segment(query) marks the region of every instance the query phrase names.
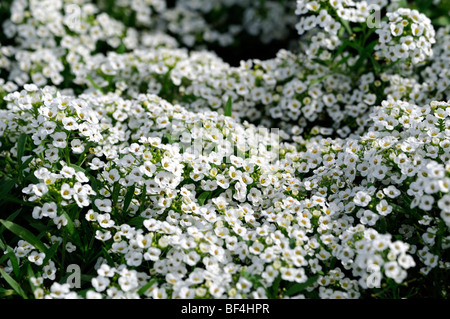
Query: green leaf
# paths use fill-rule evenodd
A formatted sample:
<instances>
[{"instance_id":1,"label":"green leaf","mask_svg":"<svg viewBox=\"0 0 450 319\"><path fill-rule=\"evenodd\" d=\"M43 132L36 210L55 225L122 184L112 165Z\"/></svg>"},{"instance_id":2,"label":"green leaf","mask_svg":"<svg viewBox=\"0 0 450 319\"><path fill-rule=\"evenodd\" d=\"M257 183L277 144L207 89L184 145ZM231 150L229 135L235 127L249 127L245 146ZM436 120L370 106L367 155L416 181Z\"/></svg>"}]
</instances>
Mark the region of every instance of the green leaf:
<instances>
[{"instance_id":1,"label":"green leaf","mask_svg":"<svg viewBox=\"0 0 450 319\"><path fill-rule=\"evenodd\" d=\"M23 290L17 282L8 274L2 269L0 267L0 274L16 293L20 295L23 299L28 299L28 298Z\"/></svg>"},{"instance_id":2,"label":"green leaf","mask_svg":"<svg viewBox=\"0 0 450 319\"><path fill-rule=\"evenodd\" d=\"M253 286L253 287L257 288L259 287L263 287L263 283L262 285L261 280L262 279L261 275L259 275L251 274L245 271L242 271L241 274L242 276L251 282L252 282Z\"/></svg>"},{"instance_id":3,"label":"green leaf","mask_svg":"<svg viewBox=\"0 0 450 319\"><path fill-rule=\"evenodd\" d=\"M13 221L20 213L22 210L22 208L19 208L18 210L13 213L9 216L8 216L7 220L9 221ZM6 228L6 227L2 225L0 228L0 236L3 233Z\"/></svg>"},{"instance_id":4,"label":"green leaf","mask_svg":"<svg viewBox=\"0 0 450 319\"><path fill-rule=\"evenodd\" d=\"M21 173L24 169L28 167L28 166L32 161L34 159L31 155L27 160L20 165L19 169L19 173Z\"/></svg>"},{"instance_id":5,"label":"green leaf","mask_svg":"<svg viewBox=\"0 0 450 319\"><path fill-rule=\"evenodd\" d=\"M351 41L347 39L347 40L344 41L339 47L337 51L336 56L340 56L344 51L351 43Z\"/></svg>"},{"instance_id":6,"label":"green leaf","mask_svg":"<svg viewBox=\"0 0 450 319\"><path fill-rule=\"evenodd\" d=\"M19 267L19 263L17 257L14 252L10 246L7 246L7 250L8 252L7 254L11 263L13 270L15 276L18 277L19 275L20 270Z\"/></svg>"},{"instance_id":7,"label":"green leaf","mask_svg":"<svg viewBox=\"0 0 450 319\"><path fill-rule=\"evenodd\" d=\"M10 192L14 187L17 181L6 176L4 176L0 181L0 199L3 199L6 195L10 193Z\"/></svg>"},{"instance_id":8,"label":"green leaf","mask_svg":"<svg viewBox=\"0 0 450 319\"><path fill-rule=\"evenodd\" d=\"M204 204L211 194L213 192L209 191L206 191L199 195L198 199L197 200L197 201L200 206L204 205Z\"/></svg>"},{"instance_id":9,"label":"green leaf","mask_svg":"<svg viewBox=\"0 0 450 319\"><path fill-rule=\"evenodd\" d=\"M78 247L81 247L82 245L80 237L78 232L76 228L72 219L66 211L62 210L62 214L66 217L67 221L67 225L65 227L69 233L71 237L71 241L72 239Z\"/></svg>"},{"instance_id":10,"label":"green leaf","mask_svg":"<svg viewBox=\"0 0 450 319\"><path fill-rule=\"evenodd\" d=\"M27 268L27 273L30 284L30 285L33 289L33 291L35 287L33 283L32 282L31 278L35 278L36 277L34 273L32 268L31 263L28 263Z\"/></svg>"},{"instance_id":11,"label":"green leaf","mask_svg":"<svg viewBox=\"0 0 450 319\"><path fill-rule=\"evenodd\" d=\"M22 157L24 154L25 147L27 135L28 134L22 133L19 137L17 144L17 157L19 165L23 164L22 163Z\"/></svg>"},{"instance_id":12,"label":"green leaf","mask_svg":"<svg viewBox=\"0 0 450 319\"><path fill-rule=\"evenodd\" d=\"M22 200L18 199L14 196L7 194L8 195L3 195L0 199L5 202L11 202L15 203L20 204L23 206L34 207L37 205L35 204L30 202L26 202Z\"/></svg>"},{"instance_id":13,"label":"green leaf","mask_svg":"<svg viewBox=\"0 0 450 319\"><path fill-rule=\"evenodd\" d=\"M23 183L24 182L26 182L30 183L35 184L39 183L39 179L35 176L33 170L26 175L24 175ZM28 161L28 160L23 164L22 165L23 166L21 173L26 167L24 166ZM27 164L26 164L27 166L29 165Z\"/></svg>"},{"instance_id":14,"label":"green leaf","mask_svg":"<svg viewBox=\"0 0 450 319\"><path fill-rule=\"evenodd\" d=\"M319 77L309 82L308 87L309 88L310 88L316 84L321 82L333 74L331 73L327 73L326 75Z\"/></svg>"},{"instance_id":15,"label":"green leaf","mask_svg":"<svg viewBox=\"0 0 450 319\"><path fill-rule=\"evenodd\" d=\"M286 291L286 295L289 296L291 296L297 294L301 292L308 287L315 283L319 277L320 276L316 275L307 279L306 282L302 283L297 283L293 285Z\"/></svg>"},{"instance_id":16,"label":"green leaf","mask_svg":"<svg viewBox=\"0 0 450 319\"><path fill-rule=\"evenodd\" d=\"M227 116L231 117L232 113L232 100L231 95L228 99L226 105L225 103L224 115Z\"/></svg>"},{"instance_id":17,"label":"green leaf","mask_svg":"<svg viewBox=\"0 0 450 319\"><path fill-rule=\"evenodd\" d=\"M132 226L142 226L144 221L148 219L146 218L141 216L137 216L127 221L127 225L128 224Z\"/></svg>"},{"instance_id":18,"label":"green leaf","mask_svg":"<svg viewBox=\"0 0 450 319\"><path fill-rule=\"evenodd\" d=\"M132 185L128 190L125 196L123 206L123 213L125 213L127 211L130 204L133 198L135 190L135 185Z\"/></svg>"},{"instance_id":19,"label":"green leaf","mask_svg":"<svg viewBox=\"0 0 450 319\"><path fill-rule=\"evenodd\" d=\"M153 279L147 283L138 290L138 295L140 296L146 292L157 280L155 279L157 278Z\"/></svg>"},{"instance_id":20,"label":"green leaf","mask_svg":"<svg viewBox=\"0 0 450 319\"><path fill-rule=\"evenodd\" d=\"M102 246L100 254L101 253L103 253L103 257L107 260L109 265L114 265L115 263L116 262L112 259L111 255L105 247L103 247Z\"/></svg>"},{"instance_id":21,"label":"green leaf","mask_svg":"<svg viewBox=\"0 0 450 319\"><path fill-rule=\"evenodd\" d=\"M0 288L0 298L4 298L10 296L15 295L15 291L12 289L8 289Z\"/></svg>"},{"instance_id":22,"label":"green leaf","mask_svg":"<svg viewBox=\"0 0 450 319\"><path fill-rule=\"evenodd\" d=\"M341 19L340 20L341 24L342 24L350 36L351 35L354 33L348 21Z\"/></svg>"},{"instance_id":23,"label":"green leaf","mask_svg":"<svg viewBox=\"0 0 450 319\"><path fill-rule=\"evenodd\" d=\"M22 209L23 208L20 208L13 213L8 216L6 220L11 221L12 221L21 213ZM5 227L3 226L1 226L0 229L0 234L4 231Z\"/></svg>"},{"instance_id":24,"label":"green leaf","mask_svg":"<svg viewBox=\"0 0 450 319\"><path fill-rule=\"evenodd\" d=\"M103 95L104 93L104 92L102 88L98 85L97 85L89 74L86 75L88 76L86 76L89 81L93 86L95 88L101 92Z\"/></svg>"},{"instance_id":25,"label":"green leaf","mask_svg":"<svg viewBox=\"0 0 450 319\"><path fill-rule=\"evenodd\" d=\"M289 246L292 250L293 249L296 247L296 239L294 238L290 238L289 241Z\"/></svg>"},{"instance_id":26,"label":"green leaf","mask_svg":"<svg viewBox=\"0 0 450 319\"><path fill-rule=\"evenodd\" d=\"M112 198L111 198L113 205L116 205L117 203L120 192L121 185L120 187L120 185L117 181L114 185L112 194Z\"/></svg>"},{"instance_id":27,"label":"green leaf","mask_svg":"<svg viewBox=\"0 0 450 319\"><path fill-rule=\"evenodd\" d=\"M281 281L281 276L280 273L274 281L273 280L272 286L267 289L267 291L269 299L273 299L277 298Z\"/></svg>"},{"instance_id":28,"label":"green leaf","mask_svg":"<svg viewBox=\"0 0 450 319\"><path fill-rule=\"evenodd\" d=\"M56 253L59 246L59 243L54 243L45 253L45 257L42 264L42 266L43 268Z\"/></svg>"},{"instance_id":29,"label":"green leaf","mask_svg":"<svg viewBox=\"0 0 450 319\"><path fill-rule=\"evenodd\" d=\"M381 72L381 67L378 61L372 56L371 55L370 59L374 68L374 69L376 73L376 74L380 74Z\"/></svg>"},{"instance_id":30,"label":"green leaf","mask_svg":"<svg viewBox=\"0 0 450 319\"><path fill-rule=\"evenodd\" d=\"M446 16L442 16L438 18L433 20L433 25L434 25L442 27L448 26L450 23L450 17Z\"/></svg>"},{"instance_id":31,"label":"green leaf","mask_svg":"<svg viewBox=\"0 0 450 319\"><path fill-rule=\"evenodd\" d=\"M168 144L172 144L175 143L175 140L170 133L167 133L164 135L167 140Z\"/></svg>"},{"instance_id":32,"label":"green leaf","mask_svg":"<svg viewBox=\"0 0 450 319\"><path fill-rule=\"evenodd\" d=\"M5 221L7 220L0 219L0 223L1 223L9 230L22 239L29 243L42 252L46 253L47 249L46 246L33 234L29 231L21 226L18 225L10 221Z\"/></svg>"},{"instance_id":33,"label":"green leaf","mask_svg":"<svg viewBox=\"0 0 450 319\"><path fill-rule=\"evenodd\" d=\"M118 48L117 48L116 52L120 54L122 54L126 51L126 47L122 42Z\"/></svg>"}]
</instances>

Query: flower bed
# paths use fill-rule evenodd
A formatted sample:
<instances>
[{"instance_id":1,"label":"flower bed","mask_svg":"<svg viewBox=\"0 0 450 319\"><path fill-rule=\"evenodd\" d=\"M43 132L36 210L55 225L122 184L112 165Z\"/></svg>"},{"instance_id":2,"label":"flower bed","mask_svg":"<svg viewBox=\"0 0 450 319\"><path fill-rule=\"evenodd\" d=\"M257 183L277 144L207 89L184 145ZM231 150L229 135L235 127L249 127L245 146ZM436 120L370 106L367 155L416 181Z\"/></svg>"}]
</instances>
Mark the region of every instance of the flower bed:
<instances>
[{"instance_id":1,"label":"flower bed","mask_svg":"<svg viewBox=\"0 0 450 319\"><path fill-rule=\"evenodd\" d=\"M388 298L447 297L450 237L450 29L445 1L422 8L415 3L379 1L301 1L293 2L177 1L173 2L117 1L117 7L94 1L36 1L16 0L0 6L5 17L0 46L0 203L4 209L0 215L0 295L6 298L197 298L212 299L235 298ZM245 42L249 35L265 45L287 38L293 28L301 38L299 52L283 47L272 59L246 59L234 67L216 52L204 49L217 41L224 47ZM286 14L285 25L279 25L271 14ZM232 12L238 8L246 9L238 22ZM226 24L236 23L236 28L223 29ZM222 24L210 24L212 17Z\"/></svg>"}]
</instances>

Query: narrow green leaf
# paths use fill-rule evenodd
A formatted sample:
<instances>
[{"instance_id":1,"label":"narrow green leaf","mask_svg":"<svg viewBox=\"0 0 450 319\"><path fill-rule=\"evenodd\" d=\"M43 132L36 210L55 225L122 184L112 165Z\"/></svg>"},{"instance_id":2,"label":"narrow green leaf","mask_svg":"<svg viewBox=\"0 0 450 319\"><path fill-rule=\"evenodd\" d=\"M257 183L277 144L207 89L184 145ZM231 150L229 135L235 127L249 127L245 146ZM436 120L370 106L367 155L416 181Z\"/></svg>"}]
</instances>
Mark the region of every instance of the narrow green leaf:
<instances>
[{"instance_id":1,"label":"narrow green leaf","mask_svg":"<svg viewBox=\"0 0 450 319\"><path fill-rule=\"evenodd\" d=\"M1 223L9 230L19 237L32 245L39 250L45 253L47 249L45 246L36 236L26 229L10 221L5 221L7 220L0 219L0 223Z\"/></svg>"},{"instance_id":2,"label":"narrow green leaf","mask_svg":"<svg viewBox=\"0 0 450 319\"><path fill-rule=\"evenodd\" d=\"M208 199L212 192L210 191L206 191L199 195L198 199L197 200L198 204L202 206L206 201Z\"/></svg>"},{"instance_id":3,"label":"narrow green leaf","mask_svg":"<svg viewBox=\"0 0 450 319\"><path fill-rule=\"evenodd\" d=\"M142 226L144 221L148 218L146 218L141 216L137 216L127 221L127 225L128 224L132 226Z\"/></svg>"},{"instance_id":4,"label":"narrow green leaf","mask_svg":"<svg viewBox=\"0 0 450 319\"><path fill-rule=\"evenodd\" d=\"M7 246L7 251L8 251L7 255L8 255L10 262L11 260L11 265L13 269L14 274L17 278L19 276L19 272L20 272L18 259L13 250L10 246Z\"/></svg>"},{"instance_id":5,"label":"narrow green leaf","mask_svg":"<svg viewBox=\"0 0 450 319\"><path fill-rule=\"evenodd\" d=\"M120 192L120 188L121 188L119 183L117 181L114 185L112 194L112 198L111 198L113 205L116 205L117 203Z\"/></svg>"},{"instance_id":6,"label":"narrow green leaf","mask_svg":"<svg viewBox=\"0 0 450 319\"><path fill-rule=\"evenodd\" d=\"M232 99L233 98L229 97L227 103L225 104L224 115L227 116L231 117L232 113Z\"/></svg>"},{"instance_id":7,"label":"narrow green leaf","mask_svg":"<svg viewBox=\"0 0 450 319\"><path fill-rule=\"evenodd\" d=\"M290 238L289 241L289 247L292 249L294 249L296 245L296 239L294 238Z\"/></svg>"},{"instance_id":8,"label":"narrow green leaf","mask_svg":"<svg viewBox=\"0 0 450 319\"><path fill-rule=\"evenodd\" d=\"M0 181L0 199L3 199L6 195L10 193L10 192L14 187L16 183L16 179L12 179L6 176L4 176Z\"/></svg>"},{"instance_id":9,"label":"narrow green leaf","mask_svg":"<svg viewBox=\"0 0 450 319\"><path fill-rule=\"evenodd\" d=\"M26 143L27 134L23 133L19 136L19 138L17 144L17 157L19 165L23 164L22 163L22 157L24 154L25 147Z\"/></svg>"},{"instance_id":10,"label":"narrow green leaf","mask_svg":"<svg viewBox=\"0 0 450 319\"><path fill-rule=\"evenodd\" d=\"M3 298L14 295L16 294L14 290L12 289L8 289L0 288L0 298Z\"/></svg>"},{"instance_id":11,"label":"narrow green leaf","mask_svg":"<svg viewBox=\"0 0 450 319\"><path fill-rule=\"evenodd\" d=\"M58 249L59 245L58 243L54 243L45 253L45 257L42 264L42 269L49 261L56 253Z\"/></svg>"},{"instance_id":12,"label":"narrow green leaf","mask_svg":"<svg viewBox=\"0 0 450 319\"><path fill-rule=\"evenodd\" d=\"M138 290L138 295L140 296L146 292L153 284L157 281L156 278L152 280L147 283Z\"/></svg>"},{"instance_id":13,"label":"narrow green leaf","mask_svg":"<svg viewBox=\"0 0 450 319\"><path fill-rule=\"evenodd\" d=\"M24 176L23 182L28 182L30 185L30 183L35 184L39 183L39 179L35 176L33 171L32 171L25 175ZM24 166L21 171L21 172L26 168L25 165L25 164L28 160L21 166ZM27 164L26 164L27 166L29 165Z\"/></svg>"},{"instance_id":14,"label":"narrow green leaf","mask_svg":"<svg viewBox=\"0 0 450 319\"><path fill-rule=\"evenodd\" d=\"M89 74L86 75L88 76L86 76L89 81L93 86L95 88L101 92L103 95L104 93L104 92L102 88L98 85L97 85Z\"/></svg>"},{"instance_id":15,"label":"narrow green leaf","mask_svg":"<svg viewBox=\"0 0 450 319\"><path fill-rule=\"evenodd\" d=\"M364 51L365 55L372 55L372 51L373 52L375 47L378 43L378 40L375 40L373 41L367 45L365 50Z\"/></svg>"},{"instance_id":16,"label":"narrow green leaf","mask_svg":"<svg viewBox=\"0 0 450 319\"><path fill-rule=\"evenodd\" d=\"M331 73L327 73L326 75L319 77L309 82L308 87L309 88L313 87L314 85L323 81L331 75Z\"/></svg>"},{"instance_id":17,"label":"narrow green leaf","mask_svg":"<svg viewBox=\"0 0 450 319\"><path fill-rule=\"evenodd\" d=\"M101 250L102 253L103 251L103 257L107 260L109 265L114 265L115 263L116 262L112 259L111 255L105 247L103 246Z\"/></svg>"},{"instance_id":18,"label":"narrow green leaf","mask_svg":"<svg viewBox=\"0 0 450 319\"><path fill-rule=\"evenodd\" d=\"M278 294L281 281L281 276L280 273L274 281L272 285L272 298L276 298L276 297Z\"/></svg>"},{"instance_id":19,"label":"narrow green leaf","mask_svg":"<svg viewBox=\"0 0 450 319\"><path fill-rule=\"evenodd\" d=\"M8 221L12 221L19 215L22 210L22 208L19 208L18 210L13 213L9 216L8 217L6 220ZM0 228L0 236L6 228L2 225Z\"/></svg>"},{"instance_id":20,"label":"narrow green leaf","mask_svg":"<svg viewBox=\"0 0 450 319\"><path fill-rule=\"evenodd\" d=\"M0 274L16 293L20 295L23 299L28 299L25 293L18 283L8 274L2 269L0 267Z\"/></svg>"},{"instance_id":21,"label":"narrow green leaf","mask_svg":"<svg viewBox=\"0 0 450 319\"><path fill-rule=\"evenodd\" d=\"M344 51L351 43L350 40L345 40L339 47L337 51L337 52L336 56L340 56Z\"/></svg>"},{"instance_id":22,"label":"narrow green leaf","mask_svg":"<svg viewBox=\"0 0 450 319\"><path fill-rule=\"evenodd\" d=\"M6 251L7 247L5 243L4 243L2 239L0 239L0 251Z\"/></svg>"},{"instance_id":23,"label":"narrow green leaf","mask_svg":"<svg viewBox=\"0 0 450 319\"><path fill-rule=\"evenodd\" d=\"M299 283L295 284L289 288L286 292L287 297L288 296L291 296L301 292L308 287L316 282L319 277L319 276L316 275L307 279L307 281L303 283Z\"/></svg>"},{"instance_id":24,"label":"narrow green leaf","mask_svg":"<svg viewBox=\"0 0 450 319\"><path fill-rule=\"evenodd\" d=\"M370 59L374 68L375 71L378 75L381 71L381 67L378 61L372 56L371 55Z\"/></svg>"},{"instance_id":25,"label":"narrow green leaf","mask_svg":"<svg viewBox=\"0 0 450 319\"><path fill-rule=\"evenodd\" d=\"M31 279L31 278L35 278L36 277L32 268L31 263L28 263L27 268L27 273L30 285L33 289L34 290L36 288L33 283Z\"/></svg>"},{"instance_id":26,"label":"narrow green leaf","mask_svg":"<svg viewBox=\"0 0 450 319\"><path fill-rule=\"evenodd\" d=\"M123 213L125 213L127 211L130 204L133 198L135 190L135 185L131 185L133 186L129 187L124 199L123 208Z\"/></svg>"},{"instance_id":27,"label":"narrow green leaf","mask_svg":"<svg viewBox=\"0 0 450 319\"><path fill-rule=\"evenodd\" d=\"M26 202L8 194L7 195L3 195L0 199L1 200L4 202L11 202L23 205L23 206L34 207L36 205L30 202Z\"/></svg>"},{"instance_id":28,"label":"narrow green leaf","mask_svg":"<svg viewBox=\"0 0 450 319\"><path fill-rule=\"evenodd\" d=\"M72 219L66 211L62 210L61 209L62 214L66 217L67 221L67 225L65 227L69 233L71 237L71 241L72 239L78 247L81 247L82 245L80 237L78 232Z\"/></svg>"},{"instance_id":29,"label":"narrow green leaf","mask_svg":"<svg viewBox=\"0 0 450 319\"><path fill-rule=\"evenodd\" d=\"M34 159L33 156L30 156L26 161L21 164L19 168L19 175L25 168L29 167L28 166L32 161Z\"/></svg>"},{"instance_id":30,"label":"narrow green leaf","mask_svg":"<svg viewBox=\"0 0 450 319\"><path fill-rule=\"evenodd\" d=\"M341 19L340 20L341 24L342 24L350 36L351 35L354 33L351 27L349 22L345 20Z\"/></svg>"}]
</instances>

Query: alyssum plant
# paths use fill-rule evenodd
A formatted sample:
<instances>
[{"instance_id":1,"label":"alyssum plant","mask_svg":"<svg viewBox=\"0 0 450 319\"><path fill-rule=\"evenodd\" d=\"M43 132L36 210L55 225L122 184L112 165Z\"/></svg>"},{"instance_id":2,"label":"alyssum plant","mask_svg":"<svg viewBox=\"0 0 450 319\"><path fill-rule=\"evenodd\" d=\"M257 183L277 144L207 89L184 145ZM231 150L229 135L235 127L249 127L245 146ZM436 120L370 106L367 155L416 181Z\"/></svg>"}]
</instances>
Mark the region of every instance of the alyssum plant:
<instances>
[{"instance_id":1,"label":"alyssum plant","mask_svg":"<svg viewBox=\"0 0 450 319\"><path fill-rule=\"evenodd\" d=\"M283 49L272 59L242 61L239 67L232 67L210 51L189 51L179 45L209 40L185 36L175 41L170 30L202 31L184 28L186 19L202 12L199 0L166 8L163 2L125 1L120 4L134 12L151 12L152 21L136 14L136 20L120 21L122 13L90 1L38 1L14 0L6 10L0 49L0 203L4 209L0 215L0 296L6 298L382 298L447 297L450 237L450 149L449 66L450 28L428 7L429 18L408 2L368 1L297 1L298 32L302 37L302 50L296 53ZM227 15L217 4L216 10L205 6L205 20L211 13ZM69 270L75 265L79 272L74 286ZM377 11L381 21L371 20Z\"/></svg>"}]
</instances>

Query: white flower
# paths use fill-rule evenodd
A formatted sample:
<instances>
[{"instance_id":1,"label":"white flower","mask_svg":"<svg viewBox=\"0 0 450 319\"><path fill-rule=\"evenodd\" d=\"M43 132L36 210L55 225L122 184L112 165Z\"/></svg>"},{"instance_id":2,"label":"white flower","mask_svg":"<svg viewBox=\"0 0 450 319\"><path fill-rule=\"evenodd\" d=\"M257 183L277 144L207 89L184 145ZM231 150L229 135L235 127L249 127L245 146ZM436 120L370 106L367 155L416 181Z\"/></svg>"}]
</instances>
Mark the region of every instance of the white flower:
<instances>
[{"instance_id":1,"label":"white flower","mask_svg":"<svg viewBox=\"0 0 450 319\"><path fill-rule=\"evenodd\" d=\"M393 208L392 206L388 204L388 202L384 199L383 199L377 204L376 208L378 213L382 216L386 216L392 212Z\"/></svg>"},{"instance_id":2,"label":"white flower","mask_svg":"<svg viewBox=\"0 0 450 319\"><path fill-rule=\"evenodd\" d=\"M39 266L42 265L43 262L45 257L45 253L42 252L32 251L31 254L28 255L28 260L33 263L34 263Z\"/></svg>"},{"instance_id":3,"label":"white flower","mask_svg":"<svg viewBox=\"0 0 450 319\"><path fill-rule=\"evenodd\" d=\"M51 218L55 218L57 215L57 207L56 203L52 202L50 203L44 203L44 204L41 210L40 214L43 216Z\"/></svg>"},{"instance_id":4,"label":"white flower","mask_svg":"<svg viewBox=\"0 0 450 319\"><path fill-rule=\"evenodd\" d=\"M98 214L96 217L97 221L102 228L111 228L115 224L114 220L111 219L111 215L108 213L104 213L106 214Z\"/></svg>"},{"instance_id":5,"label":"white flower","mask_svg":"<svg viewBox=\"0 0 450 319\"><path fill-rule=\"evenodd\" d=\"M371 200L371 196L366 192L362 191L358 191L355 196L353 200L354 203L359 206L363 207L367 206L370 202Z\"/></svg>"},{"instance_id":6,"label":"white flower","mask_svg":"<svg viewBox=\"0 0 450 319\"><path fill-rule=\"evenodd\" d=\"M53 134L52 133L53 141L53 145L58 148L65 148L67 145L67 140L66 142L67 136L68 135L64 132L57 132Z\"/></svg>"}]
</instances>

